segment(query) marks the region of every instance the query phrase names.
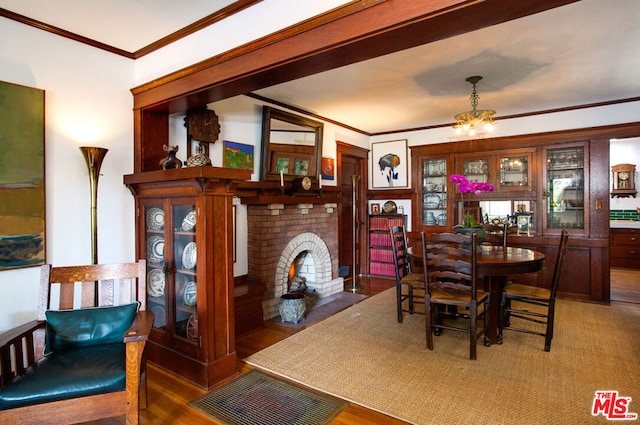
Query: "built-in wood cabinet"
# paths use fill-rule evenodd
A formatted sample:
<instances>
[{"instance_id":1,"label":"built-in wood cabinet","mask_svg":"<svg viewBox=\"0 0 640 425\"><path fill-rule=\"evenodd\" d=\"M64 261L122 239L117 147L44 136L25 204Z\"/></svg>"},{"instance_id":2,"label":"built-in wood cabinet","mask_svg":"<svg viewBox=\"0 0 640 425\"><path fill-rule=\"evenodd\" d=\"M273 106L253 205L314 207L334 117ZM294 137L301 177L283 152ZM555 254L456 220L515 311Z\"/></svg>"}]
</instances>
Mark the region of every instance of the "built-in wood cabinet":
<instances>
[{"instance_id":1,"label":"built-in wood cabinet","mask_svg":"<svg viewBox=\"0 0 640 425\"><path fill-rule=\"evenodd\" d=\"M135 196L136 212L136 243L137 257L147 259L147 303L155 318L150 340L145 353L148 360L161 366L204 388L209 388L237 373L234 337L233 236L233 190L238 182L250 178L251 171L210 167L194 167L140 173L124 176L124 182Z\"/></svg>"},{"instance_id":2,"label":"built-in wood cabinet","mask_svg":"<svg viewBox=\"0 0 640 425\"><path fill-rule=\"evenodd\" d=\"M446 226L433 226L425 223L426 200L425 161L447 157L447 163L455 173L466 175L472 181L485 181L496 186L495 192L473 195L472 201L465 198L465 202L502 202L509 201L511 217L516 215L518 205L524 205L531 214L532 233L519 235L514 232L508 239L509 245L537 250L544 253L550 260L542 272L526 276L518 276L516 280L540 286L548 285L557 247L559 233L566 227L570 235L565 265L559 288L559 297L602 302L609 301L609 216L608 212L609 192L609 139L625 132L615 128L580 130L490 139L474 140L411 147L413 182L420 182L414 189L412 231L452 231L457 221L460 198L453 185L449 182Z\"/></svg>"},{"instance_id":3,"label":"built-in wood cabinet","mask_svg":"<svg viewBox=\"0 0 640 425\"><path fill-rule=\"evenodd\" d=\"M610 231L611 236L610 245L610 263L611 267L618 267L625 268L640 269L640 229L611 228Z\"/></svg>"}]
</instances>

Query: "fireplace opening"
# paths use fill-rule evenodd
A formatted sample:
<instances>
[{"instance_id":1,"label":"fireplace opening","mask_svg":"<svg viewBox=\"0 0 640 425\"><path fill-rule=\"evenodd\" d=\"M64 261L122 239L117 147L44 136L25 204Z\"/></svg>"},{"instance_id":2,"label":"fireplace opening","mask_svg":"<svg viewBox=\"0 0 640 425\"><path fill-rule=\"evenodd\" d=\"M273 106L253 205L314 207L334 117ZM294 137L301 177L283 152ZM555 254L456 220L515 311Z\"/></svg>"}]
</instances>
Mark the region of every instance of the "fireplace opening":
<instances>
[{"instance_id":1,"label":"fireplace opening","mask_svg":"<svg viewBox=\"0 0 640 425\"><path fill-rule=\"evenodd\" d=\"M307 294L307 288L315 288L315 262L310 252L307 250L298 254L291 264L288 275L288 292L301 293Z\"/></svg>"}]
</instances>

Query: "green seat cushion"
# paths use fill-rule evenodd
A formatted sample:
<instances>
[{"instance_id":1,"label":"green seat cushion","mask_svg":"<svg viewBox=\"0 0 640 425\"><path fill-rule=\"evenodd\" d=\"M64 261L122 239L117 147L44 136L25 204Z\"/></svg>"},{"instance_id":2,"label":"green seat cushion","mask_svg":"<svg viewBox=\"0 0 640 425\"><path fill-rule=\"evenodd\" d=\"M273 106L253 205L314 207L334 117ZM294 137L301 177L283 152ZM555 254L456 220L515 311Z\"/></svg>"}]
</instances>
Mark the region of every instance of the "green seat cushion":
<instances>
[{"instance_id":1,"label":"green seat cushion","mask_svg":"<svg viewBox=\"0 0 640 425\"><path fill-rule=\"evenodd\" d=\"M126 385L126 352L124 343L113 343L115 344L96 345L68 350L58 351L44 357L29 367L25 373L13 379L0 393L0 410L84 396L124 390Z\"/></svg>"},{"instance_id":2,"label":"green seat cushion","mask_svg":"<svg viewBox=\"0 0 640 425\"><path fill-rule=\"evenodd\" d=\"M45 313L47 323L44 354L47 355L55 351L73 348L122 342L125 334L131 325L139 308L139 301L130 304L108 307L86 308L74 310L64 310L56 311L50 310Z\"/></svg>"}]
</instances>

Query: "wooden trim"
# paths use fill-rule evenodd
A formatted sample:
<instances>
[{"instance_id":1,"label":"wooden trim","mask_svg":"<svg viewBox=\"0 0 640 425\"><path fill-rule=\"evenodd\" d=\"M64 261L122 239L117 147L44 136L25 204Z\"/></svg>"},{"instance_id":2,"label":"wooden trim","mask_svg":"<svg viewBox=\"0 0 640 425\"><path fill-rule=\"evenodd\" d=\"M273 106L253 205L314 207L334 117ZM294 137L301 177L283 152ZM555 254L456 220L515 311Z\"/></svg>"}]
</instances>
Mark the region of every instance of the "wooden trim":
<instances>
[{"instance_id":1,"label":"wooden trim","mask_svg":"<svg viewBox=\"0 0 640 425\"><path fill-rule=\"evenodd\" d=\"M474 1L452 0L433 0L427 4L410 0L398 0L366 4L367 8L342 16L339 8L319 18L315 18L204 61L133 89L135 108L159 108L171 112L179 112L219 100L342 66L508 21L573 2L572 0L523 0L512 2L506 7L504 2L497 0Z\"/></svg>"},{"instance_id":2,"label":"wooden trim","mask_svg":"<svg viewBox=\"0 0 640 425\"><path fill-rule=\"evenodd\" d=\"M216 23L258 3L263 0L238 0L230 5L211 14L193 23L146 46L137 50L133 54L134 58L137 59L142 57L196 32Z\"/></svg>"},{"instance_id":3,"label":"wooden trim","mask_svg":"<svg viewBox=\"0 0 640 425\"><path fill-rule=\"evenodd\" d=\"M126 51L97 41L74 33L66 30L25 16L2 8L0 8L0 16L7 18L26 25L49 32L53 34L79 42L103 50L131 59L134 59L134 54Z\"/></svg>"},{"instance_id":4,"label":"wooden trim","mask_svg":"<svg viewBox=\"0 0 640 425\"><path fill-rule=\"evenodd\" d=\"M238 0L228 6L152 43L133 52L127 51L66 30L8 10L0 7L0 16L58 35L84 44L122 56L129 59L138 59L198 31L203 29L258 3L263 0Z\"/></svg>"}]
</instances>

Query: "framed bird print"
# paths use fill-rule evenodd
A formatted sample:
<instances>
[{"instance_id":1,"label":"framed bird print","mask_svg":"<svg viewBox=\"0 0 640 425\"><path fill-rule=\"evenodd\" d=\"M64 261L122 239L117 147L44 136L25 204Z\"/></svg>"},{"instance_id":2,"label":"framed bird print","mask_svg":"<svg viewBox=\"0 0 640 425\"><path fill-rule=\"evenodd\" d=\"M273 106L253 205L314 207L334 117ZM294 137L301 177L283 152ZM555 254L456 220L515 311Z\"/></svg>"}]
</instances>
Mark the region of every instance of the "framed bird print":
<instances>
[{"instance_id":1,"label":"framed bird print","mask_svg":"<svg viewBox=\"0 0 640 425\"><path fill-rule=\"evenodd\" d=\"M372 143L372 162L371 166L372 174L372 187L381 189L402 188L408 187L408 164L407 139L393 141Z\"/></svg>"}]
</instances>

